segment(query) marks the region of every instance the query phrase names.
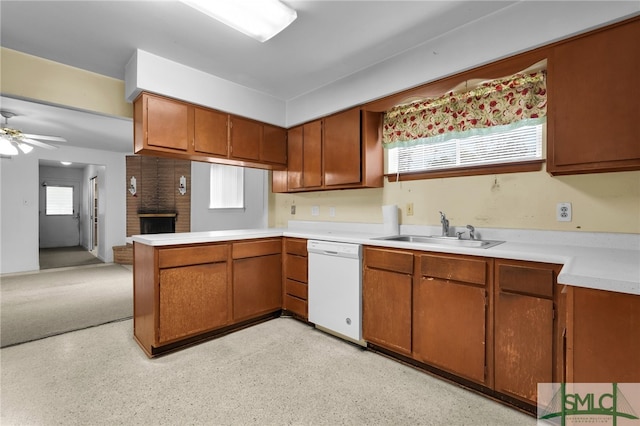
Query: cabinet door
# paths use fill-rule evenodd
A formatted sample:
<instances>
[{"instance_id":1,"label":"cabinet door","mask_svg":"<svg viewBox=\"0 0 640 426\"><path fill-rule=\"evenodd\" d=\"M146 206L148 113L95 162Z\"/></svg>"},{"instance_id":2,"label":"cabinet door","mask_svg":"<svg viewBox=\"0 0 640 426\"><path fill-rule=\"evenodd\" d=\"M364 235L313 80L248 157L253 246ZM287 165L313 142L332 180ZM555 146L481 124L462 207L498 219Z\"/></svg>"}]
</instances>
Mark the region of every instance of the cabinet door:
<instances>
[{"instance_id":1,"label":"cabinet door","mask_svg":"<svg viewBox=\"0 0 640 426\"><path fill-rule=\"evenodd\" d=\"M228 287L227 266L226 262L161 269L159 285L159 325L158 344L162 344L224 326L228 321Z\"/></svg>"},{"instance_id":2,"label":"cabinet door","mask_svg":"<svg viewBox=\"0 0 640 426\"><path fill-rule=\"evenodd\" d=\"M145 113L146 121L146 140L148 145L182 151L187 151L189 146L189 122L188 105L182 102L146 94L145 93L143 98L146 102L146 109Z\"/></svg>"},{"instance_id":3,"label":"cabinet door","mask_svg":"<svg viewBox=\"0 0 640 426\"><path fill-rule=\"evenodd\" d=\"M287 179L287 186L289 190L301 189L303 187L303 183L302 179L303 175L303 127L301 126L291 128L288 132L287 150L288 154Z\"/></svg>"},{"instance_id":4,"label":"cabinet door","mask_svg":"<svg viewBox=\"0 0 640 426\"><path fill-rule=\"evenodd\" d=\"M495 390L532 404L537 403L537 384L564 380L560 377L554 377L554 358L557 351L554 312L554 297L555 277L560 267L555 265L509 260L496 260L495 268L494 329L494 382Z\"/></svg>"},{"instance_id":5,"label":"cabinet door","mask_svg":"<svg viewBox=\"0 0 640 426\"><path fill-rule=\"evenodd\" d=\"M260 161L260 154L263 132L262 124L254 121L234 116L230 117L230 131L231 157L235 158Z\"/></svg>"},{"instance_id":6,"label":"cabinet door","mask_svg":"<svg viewBox=\"0 0 640 426\"><path fill-rule=\"evenodd\" d=\"M532 404L537 403L537 383L552 383L553 361L553 300L499 291L496 298L495 315L495 390L522 399Z\"/></svg>"},{"instance_id":7,"label":"cabinet door","mask_svg":"<svg viewBox=\"0 0 640 426\"><path fill-rule=\"evenodd\" d=\"M411 335L412 275L382 270L372 269L365 267L363 277L363 338L367 341L397 352L411 354Z\"/></svg>"},{"instance_id":8,"label":"cabinet door","mask_svg":"<svg viewBox=\"0 0 640 426\"><path fill-rule=\"evenodd\" d=\"M330 116L324 119L323 141L324 159L324 180L325 186L355 185L361 182L361 164L360 111L358 107L335 115Z\"/></svg>"},{"instance_id":9,"label":"cabinet door","mask_svg":"<svg viewBox=\"0 0 640 426\"><path fill-rule=\"evenodd\" d=\"M318 120L313 122L305 124L303 128L303 175L302 180L304 188L313 188L322 186L322 122Z\"/></svg>"},{"instance_id":10,"label":"cabinet door","mask_svg":"<svg viewBox=\"0 0 640 426\"><path fill-rule=\"evenodd\" d=\"M479 383L485 383L486 353L486 291L484 287L434 278L422 277L415 285L413 295L414 299L413 316L413 354L416 359Z\"/></svg>"},{"instance_id":11,"label":"cabinet door","mask_svg":"<svg viewBox=\"0 0 640 426\"><path fill-rule=\"evenodd\" d=\"M282 306L282 254L269 255L233 260L233 315L234 321L247 319L279 310Z\"/></svg>"},{"instance_id":12,"label":"cabinet door","mask_svg":"<svg viewBox=\"0 0 640 426\"><path fill-rule=\"evenodd\" d=\"M549 100L548 171L552 173L574 173L596 171L630 170L640 168L640 124L637 101L640 96L640 86L636 83L640 72L640 50L637 45L640 35L640 19L629 23L572 40L554 47L549 61L548 80Z\"/></svg>"},{"instance_id":13,"label":"cabinet door","mask_svg":"<svg viewBox=\"0 0 640 426\"><path fill-rule=\"evenodd\" d=\"M200 153L209 154L226 157L228 153L228 115L218 111L196 107L194 107L194 151Z\"/></svg>"},{"instance_id":14,"label":"cabinet door","mask_svg":"<svg viewBox=\"0 0 640 426\"><path fill-rule=\"evenodd\" d=\"M263 135L260 155L261 161L286 165L287 163L287 134L286 129L266 124L263 127Z\"/></svg>"},{"instance_id":15,"label":"cabinet door","mask_svg":"<svg viewBox=\"0 0 640 426\"><path fill-rule=\"evenodd\" d=\"M576 382L588 383L599 382L636 383L640 382L640 365L638 360L640 352L640 295L629 294L575 287L569 287L568 305L567 344L567 382Z\"/></svg>"}]
</instances>

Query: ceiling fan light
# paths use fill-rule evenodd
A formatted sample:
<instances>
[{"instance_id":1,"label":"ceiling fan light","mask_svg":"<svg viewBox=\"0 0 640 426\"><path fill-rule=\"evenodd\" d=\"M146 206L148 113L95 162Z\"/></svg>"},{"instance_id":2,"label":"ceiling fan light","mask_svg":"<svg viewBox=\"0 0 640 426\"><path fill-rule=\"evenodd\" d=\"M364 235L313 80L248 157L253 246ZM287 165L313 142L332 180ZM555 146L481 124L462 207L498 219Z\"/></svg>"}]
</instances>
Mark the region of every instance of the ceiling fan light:
<instances>
[{"instance_id":1,"label":"ceiling fan light","mask_svg":"<svg viewBox=\"0 0 640 426\"><path fill-rule=\"evenodd\" d=\"M0 155L5 155L10 156L19 154L18 150L7 138L3 137L1 138L0 139Z\"/></svg>"},{"instance_id":2,"label":"ceiling fan light","mask_svg":"<svg viewBox=\"0 0 640 426\"><path fill-rule=\"evenodd\" d=\"M261 42L265 42L289 26L297 17L297 12L286 5L277 0L220 0L216 1L204 0L180 0L185 4L235 29Z\"/></svg>"},{"instance_id":3,"label":"ceiling fan light","mask_svg":"<svg viewBox=\"0 0 640 426\"><path fill-rule=\"evenodd\" d=\"M24 143L18 143L18 148L25 154L26 154L30 153L33 149L33 147Z\"/></svg>"}]
</instances>

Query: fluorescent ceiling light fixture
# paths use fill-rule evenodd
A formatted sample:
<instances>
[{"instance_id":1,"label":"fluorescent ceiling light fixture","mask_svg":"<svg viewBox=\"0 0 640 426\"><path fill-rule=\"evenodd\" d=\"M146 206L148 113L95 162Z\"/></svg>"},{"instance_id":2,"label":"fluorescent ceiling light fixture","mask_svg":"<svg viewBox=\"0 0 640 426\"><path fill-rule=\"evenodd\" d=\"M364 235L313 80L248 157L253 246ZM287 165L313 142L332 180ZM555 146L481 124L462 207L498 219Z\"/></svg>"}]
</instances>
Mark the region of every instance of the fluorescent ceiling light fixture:
<instances>
[{"instance_id":1,"label":"fluorescent ceiling light fixture","mask_svg":"<svg viewBox=\"0 0 640 426\"><path fill-rule=\"evenodd\" d=\"M297 17L296 11L277 0L181 0L182 2L235 29L261 42L265 42L280 32L294 21Z\"/></svg>"},{"instance_id":2,"label":"fluorescent ceiling light fixture","mask_svg":"<svg viewBox=\"0 0 640 426\"><path fill-rule=\"evenodd\" d=\"M61 164L67 166L71 165L72 163L73 162L65 161L60 161Z\"/></svg>"}]
</instances>

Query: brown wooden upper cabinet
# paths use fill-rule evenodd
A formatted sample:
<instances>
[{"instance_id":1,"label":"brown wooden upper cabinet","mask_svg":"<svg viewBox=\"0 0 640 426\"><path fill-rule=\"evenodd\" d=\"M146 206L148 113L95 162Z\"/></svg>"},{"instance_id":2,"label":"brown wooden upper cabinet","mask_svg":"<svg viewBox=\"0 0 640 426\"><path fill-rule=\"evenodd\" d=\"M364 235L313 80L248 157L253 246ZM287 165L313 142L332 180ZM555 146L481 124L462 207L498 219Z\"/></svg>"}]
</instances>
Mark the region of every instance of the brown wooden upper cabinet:
<instances>
[{"instance_id":1,"label":"brown wooden upper cabinet","mask_svg":"<svg viewBox=\"0 0 640 426\"><path fill-rule=\"evenodd\" d=\"M228 122L228 115L217 111L198 107L194 107L194 141L193 148L196 153L211 154L226 157L228 153L228 134L227 130Z\"/></svg>"},{"instance_id":2,"label":"brown wooden upper cabinet","mask_svg":"<svg viewBox=\"0 0 640 426\"><path fill-rule=\"evenodd\" d=\"M182 101L144 92L134 102L134 153L179 158L195 161L214 162L242 166L271 169L283 169L287 164L286 147L286 129L215 110L194 105Z\"/></svg>"},{"instance_id":3,"label":"brown wooden upper cabinet","mask_svg":"<svg viewBox=\"0 0 640 426\"><path fill-rule=\"evenodd\" d=\"M383 154L380 137L381 114L355 108L291 128L288 133L288 171L274 172L272 188L274 192L291 192L372 187L381 187L383 183Z\"/></svg>"},{"instance_id":4,"label":"brown wooden upper cabinet","mask_svg":"<svg viewBox=\"0 0 640 426\"><path fill-rule=\"evenodd\" d=\"M640 38L640 17L636 19L579 37L552 47L548 64L548 96L547 171L553 175L633 170L640 170L640 114L637 103L640 93L640 87L637 82L640 71L640 50L637 45Z\"/></svg>"}]
</instances>

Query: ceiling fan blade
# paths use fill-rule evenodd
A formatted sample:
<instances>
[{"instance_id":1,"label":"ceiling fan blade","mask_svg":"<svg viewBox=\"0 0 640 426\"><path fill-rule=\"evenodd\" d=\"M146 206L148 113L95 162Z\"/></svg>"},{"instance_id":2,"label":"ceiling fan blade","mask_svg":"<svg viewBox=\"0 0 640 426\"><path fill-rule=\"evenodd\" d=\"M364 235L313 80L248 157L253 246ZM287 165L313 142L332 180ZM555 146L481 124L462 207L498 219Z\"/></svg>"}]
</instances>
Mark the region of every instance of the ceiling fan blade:
<instances>
[{"instance_id":1,"label":"ceiling fan blade","mask_svg":"<svg viewBox=\"0 0 640 426\"><path fill-rule=\"evenodd\" d=\"M33 139L37 139L50 141L59 142L67 142L67 140L61 137L55 136L40 135L32 134L23 134L25 138Z\"/></svg>"},{"instance_id":2,"label":"ceiling fan blade","mask_svg":"<svg viewBox=\"0 0 640 426\"><path fill-rule=\"evenodd\" d=\"M28 138L23 138L20 142L39 147L52 150L58 149L56 146L52 145L32 139Z\"/></svg>"}]
</instances>

